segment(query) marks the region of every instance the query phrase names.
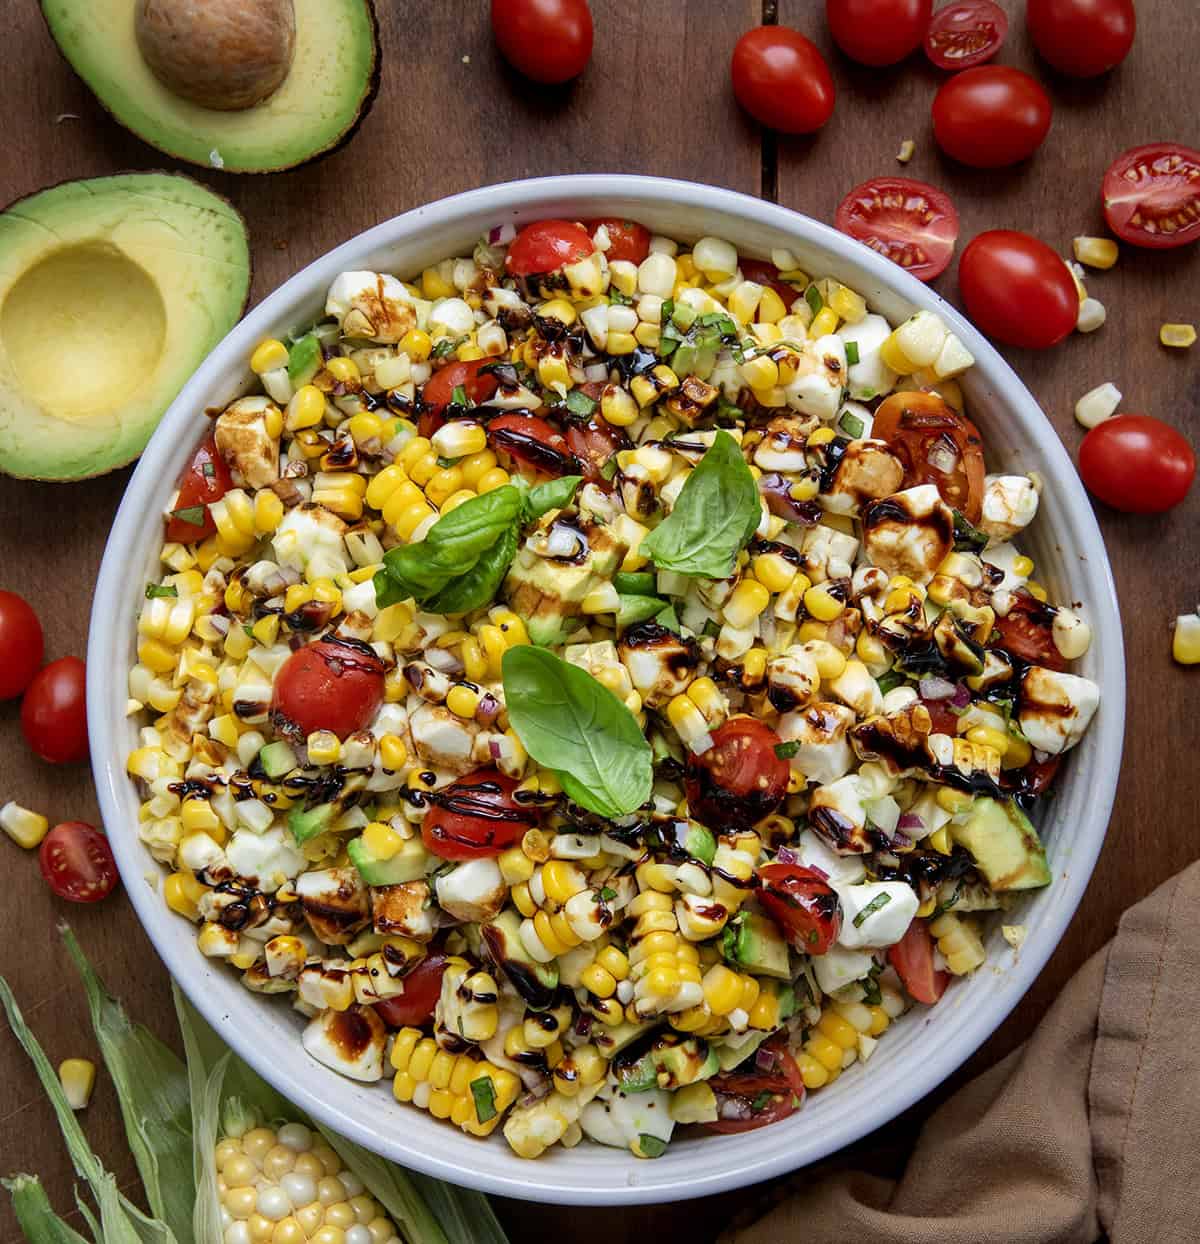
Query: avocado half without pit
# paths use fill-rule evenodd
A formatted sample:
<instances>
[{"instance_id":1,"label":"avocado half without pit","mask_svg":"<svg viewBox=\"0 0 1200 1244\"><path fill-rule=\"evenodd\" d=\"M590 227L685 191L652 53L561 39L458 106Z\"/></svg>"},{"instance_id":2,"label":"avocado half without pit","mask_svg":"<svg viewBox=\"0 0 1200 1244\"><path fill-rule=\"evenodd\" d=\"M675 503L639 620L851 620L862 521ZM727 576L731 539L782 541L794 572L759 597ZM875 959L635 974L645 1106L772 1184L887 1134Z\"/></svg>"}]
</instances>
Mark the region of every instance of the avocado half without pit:
<instances>
[{"instance_id":1,"label":"avocado half without pit","mask_svg":"<svg viewBox=\"0 0 1200 1244\"><path fill-rule=\"evenodd\" d=\"M240 318L249 292L250 260L245 221L227 201L186 176L149 172L66 183L23 198L0 213L0 471L18 477L64 481L99 475L130 462L141 452L163 413L198 365Z\"/></svg>"},{"instance_id":2,"label":"avocado half without pit","mask_svg":"<svg viewBox=\"0 0 1200 1244\"><path fill-rule=\"evenodd\" d=\"M66 59L115 119L146 142L171 155L202 166L234 172L267 172L291 168L337 147L349 137L371 105L378 82L377 31L372 0L85 0L40 0L48 28Z\"/></svg>"}]
</instances>

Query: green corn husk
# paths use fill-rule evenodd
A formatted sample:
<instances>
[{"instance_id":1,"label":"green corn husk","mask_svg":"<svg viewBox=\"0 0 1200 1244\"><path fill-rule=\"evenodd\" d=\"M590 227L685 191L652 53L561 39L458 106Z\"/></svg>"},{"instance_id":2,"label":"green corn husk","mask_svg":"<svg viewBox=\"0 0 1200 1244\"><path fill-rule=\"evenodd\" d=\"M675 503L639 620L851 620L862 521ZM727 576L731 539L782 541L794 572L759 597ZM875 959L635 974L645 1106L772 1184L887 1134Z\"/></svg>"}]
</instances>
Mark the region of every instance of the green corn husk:
<instances>
[{"instance_id":1,"label":"green corn husk","mask_svg":"<svg viewBox=\"0 0 1200 1244\"><path fill-rule=\"evenodd\" d=\"M17 1221L30 1244L87 1244L89 1243L53 1211L43 1188L36 1176L19 1174L9 1179L0 1179L0 1183L10 1194ZM94 1224L93 1235L98 1229L98 1224Z\"/></svg>"}]
</instances>

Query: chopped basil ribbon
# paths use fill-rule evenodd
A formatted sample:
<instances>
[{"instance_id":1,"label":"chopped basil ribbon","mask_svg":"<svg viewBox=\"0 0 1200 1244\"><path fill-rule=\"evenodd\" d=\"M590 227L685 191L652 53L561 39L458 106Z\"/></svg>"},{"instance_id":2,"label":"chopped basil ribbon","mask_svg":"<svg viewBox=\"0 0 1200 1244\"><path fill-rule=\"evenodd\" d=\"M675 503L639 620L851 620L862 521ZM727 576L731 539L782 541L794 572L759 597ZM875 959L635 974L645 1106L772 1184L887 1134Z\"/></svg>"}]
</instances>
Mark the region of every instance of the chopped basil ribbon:
<instances>
[{"instance_id":1,"label":"chopped basil ribbon","mask_svg":"<svg viewBox=\"0 0 1200 1244\"><path fill-rule=\"evenodd\" d=\"M464 386L460 384L453 388L451 401L454 405L466 408L471 405Z\"/></svg>"},{"instance_id":2,"label":"chopped basil ribbon","mask_svg":"<svg viewBox=\"0 0 1200 1244\"><path fill-rule=\"evenodd\" d=\"M839 425L851 438L858 438L862 436L865 426L863 420L859 417L848 412L842 414Z\"/></svg>"},{"instance_id":3,"label":"chopped basil ribbon","mask_svg":"<svg viewBox=\"0 0 1200 1244\"><path fill-rule=\"evenodd\" d=\"M824 304L820 293L815 285L810 285L805 292L805 300L812 311L814 316L820 312Z\"/></svg>"},{"instance_id":4,"label":"chopped basil ribbon","mask_svg":"<svg viewBox=\"0 0 1200 1244\"><path fill-rule=\"evenodd\" d=\"M573 413L585 417L590 416L597 406L597 402L579 389L571 389L567 394L564 403L567 409Z\"/></svg>"},{"instance_id":5,"label":"chopped basil ribbon","mask_svg":"<svg viewBox=\"0 0 1200 1244\"><path fill-rule=\"evenodd\" d=\"M884 892L879 894L854 916L852 923L855 928L859 928L870 915L886 906L891 900L891 893Z\"/></svg>"},{"instance_id":6,"label":"chopped basil ribbon","mask_svg":"<svg viewBox=\"0 0 1200 1244\"><path fill-rule=\"evenodd\" d=\"M848 365L854 365L860 362L859 346L856 341L851 340L845 342L845 351Z\"/></svg>"},{"instance_id":7,"label":"chopped basil ribbon","mask_svg":"<svg viewBox=\"0 0 1200 1244\"><path fill-rule=\"evenodd\" d=\"M793 740L780 743L774 746L775 755L782 760L788 760L795 756L799 749L800 745L798 741Z\"/></svg>"},{"instance_id":8,"label":"chopped basil ribbon","mask_svg":"<svg viewBox=\"0 0 1200 1244\"><path fill-rule=\"evenodd\" d=\"M431 352L431 357L437 359L447 357L455 352L462 343L467 340L466 336L458 338L444 338L436 343Z\"/></svg>"},{"instance_id":9,"label":"chopped basil ribbon","mask_svg":"<svg viewBox=\"0 0 1200 1244\"><path fill-rule=\"evenodd\" d=\"M905 675L899 671L889 670L876 679L881 694L885 695L897 687L902 685L907 681Z\"/></svg>"},{"instance_id":10,"label":"chopped basil ribbon","mask_svg":"<svg viewBox=\"0 0 1200 1244\"><path fill-rule=\"evenodd\" d=\"M171 516L185 523L201 528L205 525L206 505L197 505L172 511Z\"/></svg>"},{"instance_id":11,"label":"chopped basil ribbon","mask_svg":"<svg viewBox=\"0 0 1200 1244\"><path fill-rule=\"evenodd\" d=\"M164 598L175 598L179 595L176 587L172 585L147 583L145 590L145 599Z\"/></svg>"},{"instance_id":12,"label":"chopped basil ribbon","mask_svg":"<svg viewBox=\"0 0 1200 1244\"><path fill-rule=\"evenodd\" d=\"M987 534L975 526L959 511L954 510L954 532L955 540L954 547L956 551L982 552L987 545L989 538Z\"/></svg>"},{"instance_id":13,"label":"chopped basil ribbon","mask_svg":"<svg viewBox=\"0 0 1200 1244\"><path fill-rule=\"evenodd\" d=\"M491 1080L484 1075L470 1082L469 1086L474 1100L476 1115L479 1123L486 1123L495 1117L497 1113L495 1102L495 1091Z\"/></svg>"},{"instance_id":14,"label":"chopped basil ribbon","mask_svg":"<svg viewBox=\"0 0 1200 1244\"><path fill-rule=\"evenodd\" d=\"M599 895L601 900L607 902L617 897L617 892L615 889L606 886L600 890Z\"/></svg>"}]
</instances>

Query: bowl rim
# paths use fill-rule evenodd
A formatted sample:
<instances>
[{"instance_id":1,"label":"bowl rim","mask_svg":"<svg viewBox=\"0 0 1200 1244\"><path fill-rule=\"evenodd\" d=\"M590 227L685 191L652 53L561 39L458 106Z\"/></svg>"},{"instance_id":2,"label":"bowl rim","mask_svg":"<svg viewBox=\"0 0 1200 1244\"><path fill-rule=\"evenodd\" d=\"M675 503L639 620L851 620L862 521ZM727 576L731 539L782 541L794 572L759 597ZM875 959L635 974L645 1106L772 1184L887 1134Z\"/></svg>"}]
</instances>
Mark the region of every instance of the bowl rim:
<instances>
[{"instance_id":1,"label":"bowl rim","mask_svg":"<svg viewBox=\"0 0 1200 1244\"><path fill-rule=\"evenodd\" d=\"M198 1010L240 1056L306 1114L375 1152L432 1176L498 1195L565 1204L646 1204L709 1195L784 1174L826 1157L890 1121L932 1091L981 1046L1032 985L1073 919L1103 844L1119 775L1124 730L1125 662L1115 585L1098 524L1070 458L1049 421L1011 367L975 328L940 295L865 246L798 212L736 191L694 182L625 174L574 174L499 183L447 197L400 214L349 239L298 271L250 311L194 372L162 419L131 478L113 523L96 584L88 641L87 702L92 767L103 821L112 826L122 824L122 789L128 787L123 746L118 745L113 704L124 701L126 670L117 656L129 650L129 573L142 571L141 548L153 496L181 438L190 444L219 375L242 367L252 347L296 307L373 251L419 238L432 224L445 229L487 210L496 221L529 216L543 204L564 201L593 205L590 211L603 216L602 202L618 200L725 213L766 229L790 233L798 240L867 271L881 288L915 306L937 310L976 358L975 372L994 388L997 400L1038 445L1039 465L1069 514L1074 551L1086 564L1089 609L1105 658L1097 674L1104 708L1089 730L1089 747L1099 756L1084 823L1073 832L1069 868L1054 882L1058 892L1052 915L1006 971L1006 988L958 1019L953 1040L913 1065L901 1082L886 1084L886 1107L865 1119L851 1111L828 1122L816 1151L797 1157L793 1146L764 1142L776 1128L723 1139L722 1162L701 1175L682 1169L668 1179L640 1178L635 1158L628 1174L566 1183L555 1164L514 1159L510 1174L378 1137L367 1124L324 1095L303 1070L270 1062L202 983L190 940L187 954L168 936L158 936L170 917L157 887L146 884L144 847L135 834L113 834L111 840L127 894L155 950Z\"/></svg>"}]
</instances>

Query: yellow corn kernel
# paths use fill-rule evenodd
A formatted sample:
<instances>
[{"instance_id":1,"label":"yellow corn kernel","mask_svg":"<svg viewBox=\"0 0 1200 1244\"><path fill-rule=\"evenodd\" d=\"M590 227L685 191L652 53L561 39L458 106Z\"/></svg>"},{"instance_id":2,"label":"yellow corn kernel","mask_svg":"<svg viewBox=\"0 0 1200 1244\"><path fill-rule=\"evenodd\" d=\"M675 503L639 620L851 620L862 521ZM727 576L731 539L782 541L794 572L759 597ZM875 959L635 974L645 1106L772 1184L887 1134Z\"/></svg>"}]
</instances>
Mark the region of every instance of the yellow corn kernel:
<instances>
[{"instance_id":1,"label":"yellow corn kernel","mask_svg":"<svg viewBox=\"0 0 1200 1244\"><path fill-rule=\"evenodd\" d=\"M212 835L222 824L206 798L188 798L181 804L180 817L185 832L202 831Z\"/></svg>"},{"instance_id":2,"label":"yellow corn kernel","mask_svg":"<svg viewBox=\"0 0 1200 1244\"><path fill-rule=\"evenodd\" d=\"M636 421L640 413L637 403L628 391L618 386L609 384L604 390L601 397L601 413L606 422L616 427L627 427Z\"/></svg>"},{"instance_id":3,"label":"yellow corn kernel","mask_svg":"<svg viewBox=\"0 0 1200 1244\"><path fill-rule=\"evenodd\" d=\"M276 370L287 366L288 360L288 350L283 343L275 339L266 339L255 349L251 356L250 363L251 370L260 375L265 372Z\"/></svg>"},{"instance_id":4,"label":"yellow corn kernel","mask_svg":"<svg viewBox=\"0 0 1200 1244\"><path fill-rule=\"evenodd\" d=\"M476 690L461 683L452 686L446 698L446 707L457 716L469 720L473 718L480 702L480 693Z\"/></svg>"},{"instance_id":5,"label":"yellow corn kernel","mask_svg":"<svg viewBox=\"0 0 1200 1244\"><path fill-rule=\"evenodd\" d=\"M763 291L756 313L759 324L775 326L787 313L788 308L773 288L766 286Z\"/></svg>"},{"instance_id":6,"label":"yellow corn kernel","mask_svg":"<svg viewBox=\"0 0 1200 1244\"><path fill-rule=\"evenodd\" d=\"M747 1009L749 1027L763 1031L773 1031L780 1024L780 1006L778 996L770 991L759 994L751 1005Z\"/></svg>"},{"instance_id":7,"label":"yellow corn kernel","mask_svg":"<svg viewBox=\"0 0 1200 1244\"><path fill-rule=\"evenodd\" d=\"M82 1110L89 1104L95 1082L96 1067L89 1059L69 1058L60 1063L58 1073L63 1092L72 1110Z\"/></svg>"},{"instance_id":8,"label":"yellow corn kernel","mask_svg":"<svg viewBox=\"0 0 1200 1244\"><path fill-rule=\"evenodd\" d=\"M734 590L724 607L723 614L724 620L732 626L739 628L747 627L758 618L768 605L770 597L769 591L762 583L752 579L743 579Z\"/></svg>"},{"instance_id":9,"label":"yellow corn kernel","mask_svg":"<svg viewBox=\"0 0 1200 1244\"><path fill-rule=\"evenodd\" d=\"M755 390L769 390L779 383L779 368L775 361L768 355L763 354L750 359L742 365L741 372L743 380Z\"/></svg>"},{"instance_id":10,"label":"yellow corn kernel","mask_svg":"<svg viewBox=\"0 0 1200 1244\"><path fill-rule=\"evenodd\" d=\"M282 521L284 510L282 500L271 489L262 489L255 495L254 512L255 531L264 534L274 532Z\"/></svg>"},{"instance_id":11,"label":"yellow corn kernel","mask_svg":"<svg viewBox=\"0 0 1200 1244\"><path fill-rule=\"evenodd\" d=\"M314 590L310 585L302 583L290 584L285 591L284 604L285 612L292 613L314 599Z\"/></svg>"},{"instance_id":12,"label":"yellow corn kernel","mask_svg":"<svg viewBox=\"0 0 1200 1244\"><path fill-rule=\"evenodd\" d=\"M1003 756L1008 748L1010 736L1006 732L987 726L976 726L967 730L965 737L968 742L982 746L993 748Z\"/></svg>"},{"instance_id":13,"label":"yellow corn kernel","mask_svg":"<svg viewBox=\"0 0 1200 1244\"><path fill-rule=\"evenodd\" d=\"M1006 750L1002 754L1002 768L1020 768L1029 763L1032 758L1032 748L1027 741L1011 736L1006 736L1007 742Z\"/></svg>"},{"instance_id":14,"label":"yellow corn kernel","mask_svg":"<svg viewBox=\"0 0 1200 1244\"><path fill-rule=\"evenodd\" d=\"M594 962L581 973L580 980L583 987L596 997L603 999L611 998L616 991L617 982L613 976L601 966Z\"/></svg>"},{"instance_id":15,"label":"yellow corn kernel","mask_svg":"<svg viewBox=\"0 0 1200 1244\"><path fill-rule=\"evenodd\" d=\"M822 583L806 589L803 597L804 606L809 615L821 622L828 623L838 619L845 610L845 602L837 598Z\"/></svg>"},{"instance_id":16,"label":"yellow corn kernel","mask_svg":"<svg viewBox=\"0 0 1200 1244\"><path fill-rule=\"evenodd\" d=\"M534 861L525 854L519 846L513 846L501 853L497 860L503 880L510 886L528 882L535 871Z\"/></svg>"},{"instance_id":17,"label":"yellow corn kernel","mask_svg":"<svg viewBox=\"0 0 1200 1244\"><path fill-rule=\"evenodd\" d=\"M971 807L973 800L971 794L948 787L939 787L936 796L936 801L942 809L954 815L965 811Z\"/></svg>"},{"instance_id":18,"label":"yellow corn kernel","mask_svg":"<svg viewBox=\"0 0 1200 1244\"><path fill-rule=\"evenodd\" d=\"M617 947L610 944L599 951L595 961L598 964L618 981L626 979L630 971L630 966L627 956Z\"/></svg>"},{"instance_id":19,"label":"yellow corn kernel","mask_svg":"<svg viewBox=\"0 0 1200 1244\"><path fill-rule=\"evenodd\" d=\"M714 964L705 975L702 982L706 1003L714 1015L726 1016L738 1006L742 995L742 977L722 964Z\"/></svg>"},{"instance_id":20,"label":"yellow corn kernel","mask_svg":"<svg viewBox=\"0 0 1200 1244\"><path fill-rule=\"evenodd\" d=\"M806 1089L813 1090L823 1087L829 1082L830 1076L829 1070L809 1053L802 1051L796 1055L796 1062Z\"/></svg>"},{"instance_id":21,"label":"yellow corn kernel","mask_svg":"<svg viewBox=\"0 0 1200 1244\"><path fill-rule=\"evenodd\" d=\"M835 432L830 426L817 428L806 437L806 448L816 448L831 443L835 438Z\"/></svg>"},{"instance_id":22,"label":"yellow corn kernel","mask_svg":"<svg viewBox=\"0 0 1200 1244\"><path fill-rule=\"evenodd\" d=\"M1200 663L1200 617L1194 614L1176 616L1172 644L1172 659L1182 665L1192 665Z\"/></svg>"},{"instance_id":23,"label":"yellow corn kernel","mask_svg":"<svg viewBox=\"0 0 1200 1244\"><path fill-rule=\"evenodd\" d=\"M833 333L837 327L838 317L831 307L825 305L815 316L809 328L810 338L815 339Z\"/></svg>"},{"instance_id":24,"label":"yellow corn kernel","mask_svg":"<svg viewBox=\"0 0 1200 1244\"><path fill-rule=\"evenodd\" d=\"M400 736L391 733L383 735L379 742L380 758L385 769L395 772L402 769L407 759L407 751L405 743Z\"/></svg>"},{"instance_id":25,"label":"yellow corn kernel","mask_svg":"<svg viewBox=\"0 0 1200 1244\"><path fill-rule=\"evenodd\" d=\"M569 326L575 322L577 317L575 309L571 303L564 298L559 297L545 303L539 308L537 314L544 318L554 319L565 325Z\"/></svg>"},{"instance_id":26,"label":"yellow corn kernel","mask_svg":"<svg viewBox=\"0 0 1200 1244\"><path fill-rule=\"evenodd\" d=\"M686 695L701 711L710 724L715 725L723 718L727 710L727 706L725 698L712 678L706 676L694 680L688 687Z\"/></svg>"},{"instance_id":27,"label":"yellow corn kernel","mask_svg":"<svg viewBox=\"0 0 1200 1244\"><path fill-rule=\"evenodd\" d=\"M782 592L792 585L797 573L796 567L782 555L777 553L764 553L755 557L752 564L754 576L771 593Z\"/></svg>"},{"instance_id":28,"label":"yellow corn kernel","mask_svg":"<svg viewBox=\"0 0 1200 1244\"><path fill-rule=\"evenodd\" d=\"M1030 580L1025 585L1030 594L1034 596L1039 602L1045 602L1048 598L1048 593L1044 586L1039 583Z\"/></svg>"},{"instance_id":29,"label":"yellow corn kernel","mask_svg":"<svg viewBox=\"0 0 1200 1244\"><path fill-rule=\"evenodd\" d=\"M409 355L412 360L420 362L428 359L432 351L433 343L429 334L419 329L414 328L408 331L401 339L399 343L399 350Z\"/></svg>"},{"instance_id":30,"label":"yellow corn kernel","mask_svg":"<svg viewBox=\"0 0 1200 1244\"><path fill-rule=\"evenodd\" d=\"M452 495L462 487L463 479L461 471L456 467L438 469L429 477L424 486L426 496L433 505L440 506Z\"/></svg>"},{"instance_id":31,"label":"yellow corn kernel","mask_svg":"<svg viewBox=\"0 0 1200 1244\"><path fill-rule=\"evenodd\" d=\"M192 874L180 871L172 874L164 880L163 889L164 900L169 908L192 922L199 921L199 900L208 890Z\"/></svg>"},{"instance_id":32,"label":"yellow corn kernel","mask_svg":"<svg viewBox=\"0 0 1200 1244\"><path fill-rule=\"evenodd\" d=\"M13 801L9 801L0 810L0 826L17 845L29 850L38 846L45 837L49 828L48 818L18 805Z\"/></svg>"},{"instance_id":33,"label":"yellow corn kernel","mask_svg":"<svg viewBox=\"0 0 1200 1244\"><path fill-rule=\"evenodd\" d=\"M1102 270L1111 269L1117 261L1119 254L1117 243L1109 238L1078 236L1073 239L1072 246L1075 259L1086 266Z\"/></svg>"},{"instance_id":34,"label":"yellow corn kernel","mask_svg":"<svg viewBox=\"0 0 1200 1244\"><path fill-rule=\"evenodd\" d=\"M178 652L156 639L147 639L138 644L138 658L140 663L156 673L165 673L175 670L179 657Z\"/></svg>"},{"instance_id":35,"label":"yellow corn kernel","mask_svg":"<svg viewBox=\"0 0 1200 1244\"><path fill-rule=\"evenodd\" d=\"M886 366L901 375L910 375L918 369L917 365L910 359L899 344L896 331L893 331L883 343L880 349L880 357Z\"/></svg>"},{"instance_id":36,"label":"yellow corn kernel","mask_svg":"<svg viewBox=\"0 0 1200 1244\"><path fill-rule=\"evenodd\" d=\"M851 324L859 323L867 314L865 299L855 291L839 283L836 288L831 292L829 300L829 307L839 318Z\"/></svg>"},{"instance_id":37,"label":"yellow corn kernel","mask_svg":"<svg viewBox=\"0 0 1200 1244\"><path fill-rule=\"evenodd\" d=\"M319 765L336 763L340 755L340 742L336 734L327 730L318 730L309 734L306 741L308 756L311 763Z\"/></svg>"},{"instance_id":38,"label":"yellow corn kernel","mask_svg":"<svg viewBox=\"0 0 1200 1244\"><path fill-rule=\"evenodd\" d=\"M325 368L335 381L345 384L361 383L361 374L357 365L350 357L335 356L326 361Z\"/></svg>"},{"instance_id":39,"label":"yellow corn kernel","mask_svg":"<svg viewBox=\"0 0 1200 1244\"><path fill-rule=\"evenodd\" d=\"M323 421L326 409L325 395L315 385L309 384L299 387L288 403L285 420L285 427L290 431L295 431L314 428Z\"/></svg>"},{"instance_id":40,"label":"yellow corn kernel","mask_svg":"<svg viewBox=\"0 0 1200 1244\"><path fill-rule=\"evenodd\" d=\"M831 644L823 640L807 641L811 643L811 651L820 676L823 681L830 681L839 677L845 671L846 661L844 654Z\"/></svg>"},{"instance_id":41,"label":"yellow corn kernel","mask_svg":"<svg viewBox=\"0 0 1200 1244\"><path fill-rule=\"evenodd\" d=\"M564 903L571 897L587 888L586 876L578 867L567 861L550 859L542 867L542 883L547 897L560 904Z\"/></svg>"},{"instance_id":42,"label":"yellow corn kernel","mask_svg":"<svg viewBox=\"0 0 1200 1244\"><path fill-rule=\"evenodd\" d=\"M403 846L403 840L398 832L390 825L382 821L372 821L363 830L363 843L374 859L385 860L392 858Z\"/></svg>"},{"instance_id":43,"label":"yellow corn kernel","mask_svg":"<svg viewBox=\"0 0 1200 1244\"><path fill-rule=\"evenodd\" d=\"M1163 323L1159 331L1159 340L1162 345L1169 348L1190 349L1197 341L1197 332L1195 326L1189 323Z\"/></svg>"}]
</instances>

